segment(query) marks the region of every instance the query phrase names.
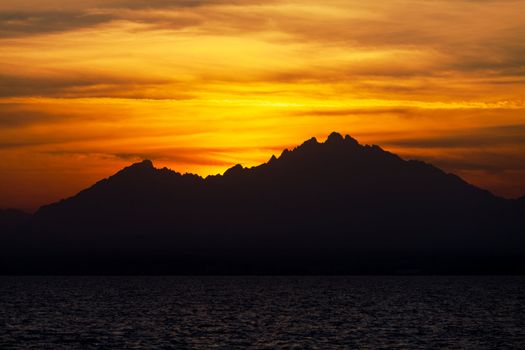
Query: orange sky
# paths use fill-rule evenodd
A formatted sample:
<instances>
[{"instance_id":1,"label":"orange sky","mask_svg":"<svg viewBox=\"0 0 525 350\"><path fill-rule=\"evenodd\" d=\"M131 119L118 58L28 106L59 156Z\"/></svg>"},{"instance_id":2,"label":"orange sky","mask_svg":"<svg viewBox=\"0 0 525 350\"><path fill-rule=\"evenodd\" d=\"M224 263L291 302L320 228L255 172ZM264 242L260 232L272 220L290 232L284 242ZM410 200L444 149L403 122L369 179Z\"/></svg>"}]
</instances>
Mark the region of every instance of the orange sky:
<instances>
[{"instance_id":1,"label":"orange sky","mask_svg":"<svg viewBox=\"0 0 525 350\"><path fill-rule=\"evenodd\" d=\"M314 136L323 138L332 131L348 133L363 143L375 143L405 157L427 160L497 194L512 197L525 194L525 16L525 0L474 1L468 0L315 1L229 0L80 0L0 0L0 207L16 207L30 210L72 194L134 161L149 157L158 166L204 175L221 172L237 162L249 167L268 160L271 155Z\"/></svg>"}]
</instances>

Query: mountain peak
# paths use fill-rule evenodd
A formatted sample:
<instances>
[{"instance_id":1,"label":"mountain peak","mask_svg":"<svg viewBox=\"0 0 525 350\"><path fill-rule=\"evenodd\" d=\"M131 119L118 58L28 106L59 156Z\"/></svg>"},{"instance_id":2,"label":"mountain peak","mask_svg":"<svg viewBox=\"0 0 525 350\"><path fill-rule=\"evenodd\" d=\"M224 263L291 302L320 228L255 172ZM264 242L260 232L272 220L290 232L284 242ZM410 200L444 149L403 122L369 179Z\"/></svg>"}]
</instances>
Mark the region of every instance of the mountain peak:
<instances>
[{"instance_id":1,"label":"mountain peak","mask_svg":"<svg viewBox=\"0 0 525 350\"><path fill-rule=\"evenodd\" d=\"M326 143L338 143L342 141L343 141L343 136L340 134L336 132L332 132L328 137L326 141Z\"/></svg>"},{"instance_id":2,"label":"mountain peak","mask_svg":"<svg viewBox=\"0 0 525 350\"><path fill-rule=\"evenodd\" d=\"M155 171L156 170L151 160L146 159L139 162L134 163L127 167L123 169L111 177L120 176L128 176L132 175L134 176L138 176L145 173L151 173Z\"/></svg>"},{"instance_id":3,"label":"mountain peak","mask_svg":"<svg viewBox=\"0 0 525 350\"><path fill-rule=\"evenodd\" d=\"M344 139L347 143L351 143L357 145L359 145L359 142L354 138L349 135L346 135L344 138Z\"/></svg>"},{"instance_id":4,"label":"mountain peak","mask_svg":"<svg viewBox=\"0 0 525 350\"><path fill-rule=\"evenodd\" d=\"M236 165L228 169L224 172L224 176L235 175L241 174L244 169L242 165L238 164L236 164Z\"/></svg>"},{"instance_id":5,"label":"mountain peak","mask_svg":"<svg viewBox=\"0 0 525 350\"><path fill-rule=\"evenodd\" d=\"M316 137L313 137L308 140L303 143L306 143L317 144L318 142Z\"/></svg>"},{"instance_id":6,"label":"mountain peak","mask_svg":"<svg viewBox=\"0 0 525 350\"><path fill-rule=\"evenodd\" d=\"M140 162L135 163L130 166L132 167L149 168L154 168L152 161L148 159L145 159Z\"/></svg>"}]
</instances>

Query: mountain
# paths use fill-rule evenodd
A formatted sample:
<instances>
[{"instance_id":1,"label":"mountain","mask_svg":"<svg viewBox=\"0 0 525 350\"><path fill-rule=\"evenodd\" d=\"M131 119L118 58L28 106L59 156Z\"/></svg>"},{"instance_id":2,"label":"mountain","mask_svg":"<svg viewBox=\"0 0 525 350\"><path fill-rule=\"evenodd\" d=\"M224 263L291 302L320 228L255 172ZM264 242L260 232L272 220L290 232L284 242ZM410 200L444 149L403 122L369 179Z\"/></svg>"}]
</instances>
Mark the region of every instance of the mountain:
<instances>
[{"instance_id":1,"label":"mountain","mask_svg":"<svg viewBox=\"0 0 525 350\"><path fill-rule=\"evenodd\" d=\"M31 215L22 211L14 209L0 209L0 227L6 230L13 229L25 223L30 219Z\"/></svg>"},{"instance_id":2,"label":"mountain","mask_svg":"<svg viewBox=\"0 0 525 350\"><path fill-rule=\"evenodd\" d=\"M525 227L522 213L514 202L497 197L427 163L403 159L376 146L360 145L353 137L332 133L323 144L313 138L257 167L247 168L237 165L222 174L205 178L190 174L181 174L165 168L157 170L149 160L134 164L72 197L41 208L14 243L8 241L7 264L15 272L21 266L9 261L24 260L23 271L38 265L37 271L73 273L393 273L408 271L427 273L506 273L525 272Z\"/></svg>"}]
</instances>

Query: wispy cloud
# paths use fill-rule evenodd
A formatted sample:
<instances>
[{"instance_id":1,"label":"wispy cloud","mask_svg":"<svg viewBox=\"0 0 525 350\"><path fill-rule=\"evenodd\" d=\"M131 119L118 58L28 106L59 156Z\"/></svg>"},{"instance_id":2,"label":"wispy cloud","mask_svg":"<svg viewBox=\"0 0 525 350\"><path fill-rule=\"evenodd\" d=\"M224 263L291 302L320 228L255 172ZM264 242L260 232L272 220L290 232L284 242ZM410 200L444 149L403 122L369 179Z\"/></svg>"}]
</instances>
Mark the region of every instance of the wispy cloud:
<instances>
[{"instance_id":1,"label":"wispy cloud","mask_svg":"<svg viewBox=\"0 0 525 350\"><path fill-rule=\"evenodd\" d=\"M501 125L489 127L471 128L464 130L456 130L442 131L439 135L422 137L416 137L404 139L388 140L383 141L384 144L389 145L407 147L430 148L474 148L504 146L514 146L525 149L525 124L517 124L513 125Z\"/></svg>"}]
</instances>

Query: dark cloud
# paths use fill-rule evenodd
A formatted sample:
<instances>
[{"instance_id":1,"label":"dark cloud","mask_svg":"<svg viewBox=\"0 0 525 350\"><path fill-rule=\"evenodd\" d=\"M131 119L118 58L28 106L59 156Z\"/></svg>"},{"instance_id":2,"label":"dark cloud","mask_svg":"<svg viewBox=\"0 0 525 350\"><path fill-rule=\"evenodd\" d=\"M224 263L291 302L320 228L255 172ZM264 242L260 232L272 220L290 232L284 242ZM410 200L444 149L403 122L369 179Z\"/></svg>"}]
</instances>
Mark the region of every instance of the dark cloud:
<instances>
[{"instance_id":1,"label":"dark cloud","mask_svg":"<svg viewBox=\"0 0 525 350\"><path fill-rule=\"evenodd\" d=\"M82 141L86 139L76 137L72 137L67 135L53 135L52 137L48 136L32 137L29 139L24 139L20 138L16 139L7 139L3 138L0 142L0 150L20 148L25 148L38 146L49 145L57 145L64 144L68 142ZM102 140L105 138L99 138Z\"/></svg>"},{"instance_id":2,"label":"dark cloud","mask_svg":"<svg viewBox=\"0 0 525 350\"><path fill-rule=\"evenodd\" d=\"M180 90L174 93L171 90L168 96L162 96L158 93L148 93L149 88L156 90L165 85L169 84L174 85L179 84L175 81L166 79L161 79L149 78L145 79L121 76L111 76L94 73L63 72L53 76L21 76L0 74L0 98L11 97L49 97L72 98L114 97L118 98L149 99L165 98L174 99L189 99L193 97L188 93L185 93Z\"/></svg>"},{"instance_id":3,"label":"dark cloud","mask_svg":"<svg viewBox=\"0 0 525 350\"><path fill-rule=\"evenodd\" d=\"M47 121L59 121L63 120L63 116L59 115L55 113L51 113L40 111L34 111L24 108L18 104L14 104L2 103L0 106L0 128L8 128L24 126L38 122Z\"/></svg>"},{"instance_id":4,"label":"dark cloud","mask_svg":"<svg viewBox=\"0 0 525 350\"><path fill-rule=\"evenodd\" d=\"M69 12L59 11L50 11L40 12L37 11L33 12L0 12L0 38L13 37L66 31L81 28L89 27L101 24L112 20L113 16L106 14L92 14L81 12L67 11Z\"/></svg>"},{"instance_id":5,"label":"dark cloud","mask_svg":"<svg viewBox=\"0 0 525 350\"><path fill-rule=\"evenodd\" d=\"M448 65L452 69L464 72L482 72L486 78L495 76L516 77L522 78L525 77L525 25L520 28L516 28L516 32L505 36L501 36L470 46L465 46L457 50L454 55L456 59Z\"/></svg>"},{"instance_id":6,"label":"dark cloud","mask_svg":"<svg viewBox=\"0 0 525 350\"><path fill-rule=\"evenodd\" d=\"M457 152L451 155L443 154L437 157L426 156L424 160L453 172L472 171L482 171L488 173L495 174L513 171L525 171L525 152L520 154L513 154L503 150L499 152L496 150L486 151L488 150L471 150L467 152Z\"/></svg>"},{"instance_id":7,"label":"dark cloud","mask_svg":"<svg viewBox=\"0 0 525 350\"><path fill-rule=\"evenodd\" d=\"M404 115L411 115L414 113L414 109L404 108L369 108L365 109L361 108L351 108L349 109L326 109L304 110L298 111L294 113L294 115L303 116L340 116L363 115L379 115L383 114Z\"/></svg>"},{"instance_id":8,"label":"dark cloud","mask_svg":"<svg viewBox=\"0 0 525 350\"><path fill-rule=\"evenodd\" d=\"M187 149L180 149L176 150L169 150L167 155L166 150L160 151L141 153L116 153L112 155L116 157L125 160L136 161L146 159L169 162L176 164L178 163L209 166L228 166L230 163L214 156L202 150L198 149L189 150Z\"/></svg>"},{"instance_id":9,"label":"dark cloud","mask_svg":"<svg viewBox=\"0 0 525 350\"><path fill-rule=\"evenodd\" d=\"M116 8L139 9L153 9L186 8L221 5L244 5L265 4L277 2L274 0L109 0L100 5L101 7Z\"/></svg>"},{"instance_id":10,"label":"dark cloud","mask_svg":"<svg viewBox=\"0 0 525 350\"><path fill-rule=\"evenodd\" d=\"M188 164L206 166L223 166L225 167L234 165L229 156L232 154L237 154L263 150L268 151L283 150L286 146L273 146L268 148L260 147L180 147L162 148L141 152L112 152L86 151L66 151L60 150L43 152L47 154L58 155L70 155L93 156L112 158L117 158L132 162L148 159L154 161L168 162L174 164Z\"/></svg>"},{"instance_id":11,"label":"dark cloud","mask_svg":"<svg viewBox=\"0 0 525 350\"><path fill-rule=\"evenodd\" d=\"M88 150L84 151L79 150L71 151L64 151L62 150L42 152L42 153L56 156L72 156L93 157L111 159L116 158L131 162L135 162L147 159L154 161L170 162L176 165L177 163L186 164L212 166L227 166L231 163L217 158L212 155L204 153L202 150L196 149L192 151L185 149L178 150L168 150L175 153L169 154L163 153L167 150L158 150L147 152L117 152L113 153L109 152L92 151Z\"/></svg>"},{"instance_id":12,"label":"dark cloud","mask_svg":"<svg viewBox=\"0 0 525 350\"><path fill-rule=\"evenodd\" d=\"M173 11L186 8L191 9L206 6L229 5L237 5L241 6L273 2L269 0L264 1L250 0L245 1L235 0L178 0L174 1L166 0L121 0L103 1L91 0L79 2L75 5L64 1L50 2L47 6L29 1L21 1L20 5L0 6L0 39L5 38L62 32L95 26L117 20L126 20L150 24L154 28L161 28L178 29L199 24L206 20L201 16L189 13L179 14ZM168 17L165 13L151 14L150 10L172 11Z\"/></svg>"},{"instance_id":13,"label":"dark cloud","mask_svg":"<svg viewBox=\"0 0 525 350\"><path fill-rule=\"evenodd\" d=\"M48 96L59 95L62 93L66 92L71 88L83 86L89 86L99 84L95 79L78 78L76 79L69 77L60 76L50 77L42 77L36 76L32 77L11 75L0 74L0 97L31 96Z\"/></svg>"},{"instance_id":14,"label":"dark cloud","mask_svg":"<svg viewBox=\"0 0 525 350\"><path fill-rule=\"evenodd\" d=\"M475 128L467 130L452 131L448 134L443 134L439 136L432 137L399 139L391 140L383 140L382 143L386 145L416 148L466 148L489 147L502 146L507 145L519 147L525 152L525 124L517 124L515 125L507 125L491 127Z\"/></svg>"}]
</instances>

